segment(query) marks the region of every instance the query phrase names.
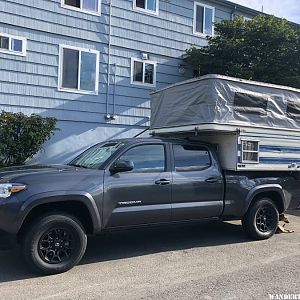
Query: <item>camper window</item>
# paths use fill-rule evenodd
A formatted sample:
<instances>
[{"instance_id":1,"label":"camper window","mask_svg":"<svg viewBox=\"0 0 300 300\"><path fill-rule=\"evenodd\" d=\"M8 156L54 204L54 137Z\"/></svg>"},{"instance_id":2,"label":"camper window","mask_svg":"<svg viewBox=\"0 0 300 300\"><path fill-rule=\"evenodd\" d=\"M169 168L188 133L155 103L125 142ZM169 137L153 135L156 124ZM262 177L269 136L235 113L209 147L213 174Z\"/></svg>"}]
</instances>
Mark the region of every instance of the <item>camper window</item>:
<instances>
[{"instance_id":1,"label":"camper window","mask_svg":"<svg viewBox=\"0 0 300 300\"><path fill-rule=\"evenodd\" d=\"M268 97L260 96L244 93L236 92L234 98L234 111L239 112L259 114L267 114Z\"/></svg>"},{"instance_id":2,"label":"camper window","mask_svg":"<svg viewBox=\"0 0 300 300\"><path fill-rule=\"evenodd\" d=\"M296 119L300 119L300 103L297 103L290 101L287 104L287 115L289 118Z\"/></svg>"},{"instance_id":3,"label":"camper window","mask_svg":"<svg viewBox=\"0 0 300 300\"><path fill-rule=\"evenodd\" d=\"M243 140L241 141L242 147L242 154L241 152L242 158L242 162L245 163L259 163L259 141L247 140Z\"/></svg>"}]
</instances>

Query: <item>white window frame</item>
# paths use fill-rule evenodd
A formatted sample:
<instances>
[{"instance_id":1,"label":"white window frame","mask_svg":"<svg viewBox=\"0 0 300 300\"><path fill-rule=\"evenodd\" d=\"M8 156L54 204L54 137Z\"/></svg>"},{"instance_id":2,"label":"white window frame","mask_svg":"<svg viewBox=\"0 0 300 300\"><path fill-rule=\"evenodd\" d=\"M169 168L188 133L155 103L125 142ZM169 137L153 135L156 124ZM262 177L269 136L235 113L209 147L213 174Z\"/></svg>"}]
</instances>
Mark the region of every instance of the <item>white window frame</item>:
<instances>
[{"instance_id":1,"label":"white window frame","mask_svg":"<svg viewBox=\"0 0 300 300\"><path fill-rule=\"evenodd\" d=\"M61 0L61 7L66 9L73 10L79 12L85 13L97 16L100 16L101 14L101 8L102 0L97 0L98 2L98 11L92 11L81 8L77 8L77 7L65 4L65 0ZM80 0L80 7L82 7L82 4L83 0Z\"/></svg>"},{"instance_id":2,"label":"white window frame","mask_svg":"<svg viewBox=\"0 0 300 300\"><path fill-rule=\"evenodd\" d=\"M1 36L9 38L9 49L0 49L1 54L2 53L14 55L21 56L26 56L27 48L27 39L23 37L13 35L2 33L0 33L0 37ZM22 50L21 52L12 50L12 39L22 40Z\"/></svg>"},{"instance_id":3,"label":"white window frame","mask_svg":"<svg viewBox=\"0 0 300 300\"><path fill-rule=\"evenodd\" d=\"M242 139L241 140L241 159L242 163L253 164L259 164L260 158L260 142L261 141L252 139L244 138ZM258 145L258 150L244 150L243 147L243 142L256 142ZM244 153L256 153L257 155L257 161L254 161L244 160Z\"/></svg>"},{"instance_id":4,"label":"white window frame","mask_svg":"<svg viewBox=\"0 0 300 300\"><path fill-rule=\"evenodd\" d=\"M194 2L194 10L193 27L193 34L201 37L212 36L214 36L214 31L215 13L215 7L207 5L200 2ZM205 21L205 8L212 9L212 35L204 33ZM204 8L203 19L203 25L202 23L203 29L203 33L196 31L196 20L197 10L197 6L200 6Z\"/></svg>"},{"instance_id":5,"label":"white window frame","mask_svg":"<svg viewBox=\"0 0 300 300\"><path fill-rule=\"evenodd\" d=\"M156 87L156 78L157 62L152 61L148 60L145 60L132 57L131 60L131 84L136 85L150 87ZM134 81L133 79L134 75L134 62L142 62L143 64L143 82ZM153 64L154 66L153 80L153 84L146 83L144 82L145 78L145 64Z\"/></svg>"},{"instance_id":6,"label":"white window frame","mask_svg":"<svg viewBox=\"0 0 300 300\"><path fill-rule=\"evenodd\" d=\"M158 15L159 13L159 0L156 0L156 8L154 12L154 10L150 10L146 8L144 9L136 6L136 0L133 0L133 10L134 10L144 13L154 15ZM147 1L149 0L144 0Z\"/></svg>"},{"instance_id":7,"label":"white window frame","mask_svg":"<svg viewBox=\"0 0 300 300\"><path fill-rule=\"evenodd\" d=\"M60 44L59 47L59 58L58 79L58 90L61 91L65 92L83 94L98 95L99 91L99 63L100 63L99 59L100 55L99 56L99 51L95 50L67 45ZM78 76L77 89L67 88L62 87L63 65L63 49L67 49L76 50L80 52L78 66ZM79 90L80 85L80 81L81 61L81 52L93 53L96 54L96 69L95 86L95 90L93 91Z\"/></svg>"}]
</instances>

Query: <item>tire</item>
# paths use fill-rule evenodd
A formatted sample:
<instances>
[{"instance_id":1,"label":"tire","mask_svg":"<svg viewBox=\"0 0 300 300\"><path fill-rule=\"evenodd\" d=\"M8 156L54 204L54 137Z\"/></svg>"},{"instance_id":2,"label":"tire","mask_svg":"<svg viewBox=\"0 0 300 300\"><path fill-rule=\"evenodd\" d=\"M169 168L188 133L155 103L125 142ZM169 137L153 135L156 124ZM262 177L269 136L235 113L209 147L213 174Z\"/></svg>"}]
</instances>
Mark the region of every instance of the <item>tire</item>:
<instances>
[{"instance_id":1,"label":"tire","mask_svg":"<svg viewBox=\"0 0 300 300\"><path fill-rule=\"evenodd\" d=\"M279 220L279 216L278 209L275 203L271 199L267 198L261 198L253 203L249 208L246 214L242 219L242 225L247 235L257 240L267 239L273 236L276 232Z\"/></svg>"},{"instance_id":2,"label":"tire","mask_svg":"<svg viewBox=\"0 0 300 300\"><path fill-rule=\"evenodd\" d=\"M25 233L22 243L22 249L25 260L31 269L40 274L45 275L51 275L66 272L79 263L85 252L87 244L87 237L82 225L75 217L69 215L56 213L54 214L45 215L34 222L31 225Z\"/></svg>"}]
</instances>

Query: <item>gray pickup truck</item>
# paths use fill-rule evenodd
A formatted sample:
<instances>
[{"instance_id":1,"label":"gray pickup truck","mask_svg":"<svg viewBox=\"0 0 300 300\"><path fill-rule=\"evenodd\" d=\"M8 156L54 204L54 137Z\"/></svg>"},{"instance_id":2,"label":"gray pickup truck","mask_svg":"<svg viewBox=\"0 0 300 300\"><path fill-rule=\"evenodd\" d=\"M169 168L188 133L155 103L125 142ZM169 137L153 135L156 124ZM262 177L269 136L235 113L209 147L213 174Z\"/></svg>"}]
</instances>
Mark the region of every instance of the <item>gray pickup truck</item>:
<instances>
[{"instance_id":1,"label":"gray pickup truck","mask_svg":"<svg viewBox=\"0 0 300 300\"><path fill-rule=\"evenodd\" d=\"M4 168L0 170L0 230L15 235L22 246L22 251L26 260L32 268L43 274L53 274L67 271L80 261L85 252L87 244L87 235L97 234L109 230L156 224L175 223L185 221L210 220L234 220L241 219L243 227L248 235L255 239L267 239L275 233L278 224L279 214L284 212L288 207L295 208L299 206L299 180L296 173L278 172L226 172L221 169L216 152L212 146L184 140L153 138L136 138L132 139L113 140L95 145L78 156L67 165L42 166L38 165Z\"/></svg>"}]
</instances>

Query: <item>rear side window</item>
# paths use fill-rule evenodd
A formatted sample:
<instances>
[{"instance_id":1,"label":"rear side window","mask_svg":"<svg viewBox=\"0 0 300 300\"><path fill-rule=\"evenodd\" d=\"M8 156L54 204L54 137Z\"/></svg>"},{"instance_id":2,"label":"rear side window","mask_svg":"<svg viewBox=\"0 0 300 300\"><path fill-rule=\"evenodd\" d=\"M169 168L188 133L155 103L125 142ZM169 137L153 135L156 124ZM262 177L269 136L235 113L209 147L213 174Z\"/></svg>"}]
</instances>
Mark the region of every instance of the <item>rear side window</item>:
<instances>
[{"instance_id":1,"label":"rear side window","mask_svg":"<svg viewBox=\"0 0 300 300\"><path fill-rule=\"evenodd\" d=\"M211 165L211 158L208 150L204 147L195 146L191 145L173 145L174 156L175 172L179 172L200 171L209 168Z\"/></svg>"}]
</instances>

